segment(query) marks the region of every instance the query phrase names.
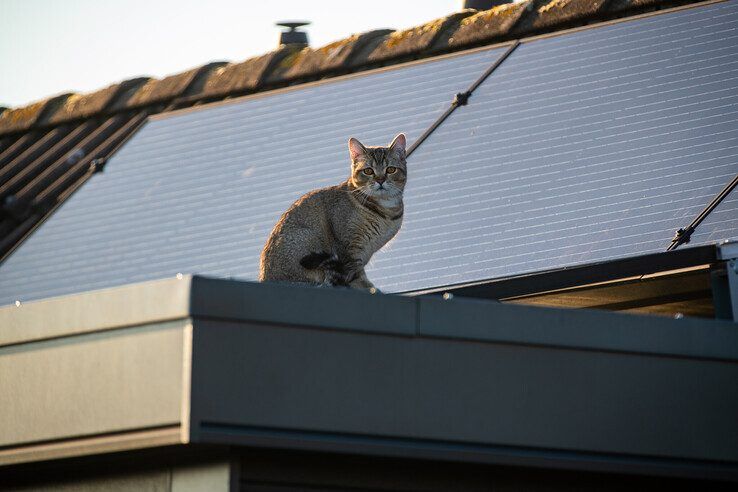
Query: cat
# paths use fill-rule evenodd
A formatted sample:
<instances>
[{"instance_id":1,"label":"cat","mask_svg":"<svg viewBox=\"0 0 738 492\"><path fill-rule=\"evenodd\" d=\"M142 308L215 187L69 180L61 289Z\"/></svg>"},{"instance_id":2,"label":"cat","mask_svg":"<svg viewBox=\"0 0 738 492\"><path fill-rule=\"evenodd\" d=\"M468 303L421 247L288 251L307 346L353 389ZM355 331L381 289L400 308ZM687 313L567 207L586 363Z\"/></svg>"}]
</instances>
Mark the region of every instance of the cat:
<instances>
[{"instance_id":1,"label":"cat","mask_svg":"<svg viewBox=\"0 0 738 492\"><path fill-rule=\"evenodd\" d=\"M407 178L406 155L406 136L400 132L388 147L367 147L353 137L347 141L351 163L349 179L340 184L309 192L296 201L281 217L270 234L261 254L259 280L304 283L327 286L345 286L350 288L376 290L367 277L364 269L372 255L396 235L401 226L404 212L403 193Z\"/></svg>"}]
</instances>

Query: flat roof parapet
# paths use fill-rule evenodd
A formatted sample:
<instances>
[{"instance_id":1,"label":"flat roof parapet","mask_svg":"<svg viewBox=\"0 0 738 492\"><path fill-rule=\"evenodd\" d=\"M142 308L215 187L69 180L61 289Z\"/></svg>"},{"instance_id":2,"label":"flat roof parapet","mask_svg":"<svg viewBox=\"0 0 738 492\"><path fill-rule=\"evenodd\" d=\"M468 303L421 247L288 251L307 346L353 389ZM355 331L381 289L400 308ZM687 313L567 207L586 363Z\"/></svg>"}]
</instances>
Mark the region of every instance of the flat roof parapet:
<instances>
[{"instance_id":1,"label":"flat roof parapet","mask_svg":"<svg viewBox=\"0 0 738 492\"><path fill-rule=\"evenodd\" d=\"M733 322L691 318L674 319L585 310L577 311L502 304L487 300L373 295L362 292L182 276L175 278L0 308L0 390L6 397L0 400L0 464L9 464L164 445L193 446L208 444L577 469L738 480L738 387L738 333Z\"/></svg>"}]
</instances>

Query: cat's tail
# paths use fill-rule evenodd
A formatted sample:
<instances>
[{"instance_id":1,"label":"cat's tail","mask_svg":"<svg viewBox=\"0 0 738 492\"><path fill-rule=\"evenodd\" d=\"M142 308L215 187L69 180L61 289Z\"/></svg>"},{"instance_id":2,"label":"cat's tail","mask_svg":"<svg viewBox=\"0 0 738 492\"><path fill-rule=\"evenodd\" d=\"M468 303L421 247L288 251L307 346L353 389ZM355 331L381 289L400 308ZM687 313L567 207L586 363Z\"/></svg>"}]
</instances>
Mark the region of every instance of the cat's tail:
<instances>
[{"instance_id":1,"label":"cat's tail","mask_svg":"<svg viewBox=\"0 0 738 492\"><path fill-rule=\"evenodd\" d=\"M348 286L348 282L346 278L344 264L338 259L337 255L325 252L312 252L300 259L300 265L309 270L323 270L325 274L325 284L333 286Z\"/></svg>"}]
</instances>

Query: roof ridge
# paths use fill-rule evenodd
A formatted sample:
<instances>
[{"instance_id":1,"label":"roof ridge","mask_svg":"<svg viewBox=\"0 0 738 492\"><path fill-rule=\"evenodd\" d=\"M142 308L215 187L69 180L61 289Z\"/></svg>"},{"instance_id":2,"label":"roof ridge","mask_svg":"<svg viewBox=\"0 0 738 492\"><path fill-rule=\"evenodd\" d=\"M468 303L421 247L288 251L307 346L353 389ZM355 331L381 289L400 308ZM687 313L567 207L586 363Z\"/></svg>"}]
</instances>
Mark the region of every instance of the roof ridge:
<instances>
[{"instance_id":1,"label":"roof ridge","mask_svg":"<svg viewBox=\"0 0 738 492\"><path fill-rule=\"evenodd\" d=\"M159 79L137 77L85 94L68 93L52 97L23 106L0 111L0 136L18 133L34 128L45 128L72 121L146 106L157 112L198 102L206 102L281 86L294 84L401 62L547 32L673 6L705 2L698 0L526 0L522 2L501 5L485 11L463 10L405 30L380 29L352 35L317 48L283 46L273 51L238 62L213 62Z\"/></svg>"}]
</instances>

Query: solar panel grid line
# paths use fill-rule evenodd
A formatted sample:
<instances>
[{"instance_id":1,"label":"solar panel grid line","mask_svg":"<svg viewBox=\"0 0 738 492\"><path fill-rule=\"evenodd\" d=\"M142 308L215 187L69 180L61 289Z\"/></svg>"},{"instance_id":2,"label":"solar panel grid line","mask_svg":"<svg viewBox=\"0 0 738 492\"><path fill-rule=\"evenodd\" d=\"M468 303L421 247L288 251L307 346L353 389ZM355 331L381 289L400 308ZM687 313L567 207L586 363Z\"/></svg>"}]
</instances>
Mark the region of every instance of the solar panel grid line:
<instances>
[{"instance_id":1,"label":"solar panel grid line","mask_svg":"<svg viewBox=\"0 0 738 492\"><path fill-rule=\"evenodd\" d=\"M519 134L519 129L516 127L512 127L507 130L498 131L496 135L504 136L505 133ZM518 123L527 120L529 121L537 119L533 116L524 119L516 118L506 123ZM542 133L540 134L554 133L563 131L561 127L556 127ZM581 121L581 117L577 117L566 120L563 120L562 123L566 122ZM567 125L565 128L568 130L570 128L587 127L584 123L578 126ZM731 108L736 107L736 103L731 103L720 106L724 108L730 107ZM627 123L618 125L614 125L610 128L621 128L628 127ZM517 137L510 138L508 137L504 139L511 142ZM593 105L585 109L596 109L596 105ZM598 123L606 123L608 120L602 120ZM465 137L467 140L471 140L473 136ZM522 136L516 139L523 139L526 137ZM619 119L624 119L629 116L625 116ZM620 109L621 113L626 109ZM511 145L508 147L512 148L515 147ZM503 125L497 124L498 127ZM727 99L730 96L726 96ZM487 120L481 120L486 122ZM662 119L667 119L666 117Z\"/></svg>"},{"instance_id":2,"label":"solar panel grid line","mask_svg":"<svg viewBox=\"0 0 738 492\"><path fill-rule=\"evenodd\" d=\"M675 180L671 184L670 189L675 184L690 184L690 186L697 186L699 182L708 179L711 183L715 177L731 176L730 172L722 175L718 174L713 174L708 178L689 178L690 174L697 174L701 175L707 170L718 172L723 168L727 171L732 171L735 167L734 163L729 163L722 166L717 166L707 169L693 170L680 173L662 174L630 183L640 185L645 184L648 188L636 188L635 192L641 189L652 191L660 190L658 186L652 186L651 183L659 181L665 178L674 177L684 178L690 180L680 182ZM569 183L558 186L551 186L547 189L551 191L556 191L575 188L575 185ZM614 189L620 187L618 183L600 187L601 190ZM600 183L611 182L608 177L592 180L591 183ZM649 168L648 170L633 172L631 177L652 172ZM572 193L567 193L558 196L576 196L576 192ZM658 197L661 195L650 195L654 197ZM683 166L688 167L685 163Z\"/></svg>"},{"instance_id":3,"label":"solar panel grid line","mask_svg":"<svg viewBox=\"0 0 738 492\"><path fill-rule=\"evenodd\" d=\"M188 153L177 153L181 149L187 149L191 155L193 152L187 143L183 143L178 146L173 147L171 153L166 158L158 154L152 155L155 151L145 148L137 154L126 156L126 158L152 158L162 160L167 160L173 157L188 157ZM226 149L230 148L237 149L238 145L232 145L234 135L227 134L223 135L217 135L217 129L208 129L207 131L214 135L214 144L223 143ZM306 143L310 142L307 130L303 129L303 131L295 134L295 143ZM192 130L192 132L180 134L183 136L197 136L202 132L202 128L199 132ZM296 154L286 154L285 157L290 157ZM266 130L264 130L267 137L269 137ZM359 119L357 123L363 123ZM254 136L258 136L257 132Z\"/></svg>"},{"instance_id":4,"label":"solar panel grid line","mask_svg":"<svg viewBox=\"0 0 738 492\"><path fill-rule=\"evenodd\" d=\"M574 110L565 110L565 112L574 112L572 111L580 112L583 110L594 110L601 106L606 105L606 103L584 105L583 106ZM710 84L697 84L695 85L686 87L682 87L674 90L700 89ZM545 109L551 110L559 108L562 105L555 104L547 105ZM582 101L583 102L597 101L601 97L597 96L593 96ZM521 122L532 118L526 117L514 119L511 123ZM614 96L621 96L625 95L625 92L621 93L615 93ZM736 78L731 78L724 81L728 82L736 80ZM627 91L628 92L635 92L635 90ZM572 94L572 96L576 96L578 94ZM665 93L670 91L662 91ZM503 109L509 109L508 107Z\"/></svg>"},{"instance_id":5,"label":"solar panel grid line","mask_svg":"<svg viewBox=\"0 0 738 492\"><path fill-rule=\"evenodd\" d=\"M524 179L524 174L521 178L519 169L513 169L508 171L495 170L496 174L500 179L496 180L498 184L514 183ZM631 166L621 166L624 170L629 169L632 171L632 167L641 167L649 164L666 163L674 162L674 159L668 157L661 159L651 159L648 163L640 162ZM550 168L551 164L546 164L539 166L531 166L531 170L536 172L539 177L554 173L553 172L545 173L544 170ZM696 164L700 164L711 161L709 159L702 159L681 165L684 167L690 167ZM716 152L737 147L735 146L727 146L726 148L710 149L705 152ZM418 187L418 198L428 197L428 194L423 194L421 191L428 188ZM441 203L444 201L453 201L453 197L437 199L436 203ZM483 188L485 184L476 184L471 188L466 188L462 190L478 188ZM728 159L730 164L734 166L734 162L731 156L725 156L724 159ZM617 160L623 162L634 159L630 158L626 158ZM465 182L462 180L455 180L455 184ZM725 141L734 142L736 139L725 139ZM509 188L503 188L503 190L510 190L515 188L513 186ZM671 152L676 149L671 149L660 153ZM579 177L586 177L586 174L580 174ZM476 178L472 178L468 181L476 181ZM483 171L486 170L483 168L475 168ZM647 157L656 154L646 154ZM688 149L692 147L684 147L684 149ZM504 176L512 176L510 179ZM606 168L605 172L609 171ZM684 157L691 157L689 155Z\"/></svg>"},{"instance_id":6,"label":"solar panel grid line","mask_svg":"<svg viewBox=\"0 0 738 492\"><path fill-rule=\"evenodd\" d=\"M696 164L702 164L722 159L730 161L725 164L718 164L704 169L709 170L735 166L731 156L719 156L705 159L700 159L690 162L673 164L671 169L684 168L689 168ZM515 183L524 179L519 175L519 171L500 171L494 170L501 178L497 184ZM613 172L611 168L597 164L597 168L604 167L606 168L587 173L579 173L579 178L591 177ZM649 172L650 168L644 171L634 170L646 166L642 161L621 167L624 170L629 169L631 173L635 175ZM417 186L418 197L428 197L421 191L428 190L433 191L434 183L428 180L428 184ZM542 171L547 166L541 166L536 168L539 177L558 174L555 170L547 173ZM563 189L576 187L578 185L572 184L568 183L558 187L548 187L549 191L557 191ZM467 179L457 179L453 182L457 184L468 182L476 183L479 177L475 176ZM705 152L716 152L731 149L738 149L738 146L729 146L718 149L709 149ZM662 162L673 162L671 157L662 159L653 159L650 164L654 164ZM465 191L484 187L484 184L475 184L472 186L458 189ZM442 180L445 176L450 176L454 173L447 172L437 178ZM607 181L608 177L592 180L592 182ZM695 153L683 157L691 157L705 154ZM631 157L627 159L620 159L621 162L633 160ZM573 167L569 170L576 170L581 167ZM506 175L514 176L506 179ZM483 171L485 168L475 168Z\"/></svg>"},{"instance_id":7,"label":"solar panel grid line","mask_svg":"<svg viewBox=\"0 0 738 492\"><path fill-rule=\"evenodd\" d=\"M641 95L644 88L639 88L620 92L616 92L611 95L616 96L622 96L629 94L638 93L638 97L648 97ZM585 105L573 109L565 110L565 112L580 112L583 110L590 110L595 109L601 105L597 104ZM665 92L674 92L678 90L693 89L699 89L712 84L697 84L690 86L676 88ZM538 96L546 96L552 93L552 89L538 92L532 91L527 95L531 97ZM595 95L579 100L583 103L600 100L602 96ZM552 112L562 106L562 104L549 104L544 108ZM583 91L579 92L571 92L568 97L576 96L587 93L592 91ZM656 84L656 85L647 86L648 89L657 89L663 85ZM507 106L500 104L499 109L511 109L515 106ZM722 82L728 82L736 80L737 77L731 77ZM640 81L651 80L647 78ZM519 120L524 120L524 117ZM703 76L706 78L709 76Z\"/></svg>"},{"instance_id":8,"label":"solar panel grid line","mask_svg":"<svg viewBox=\"0 0 738 492\"><path fill-rule=\"evenodd\" d=\"M588 163L569 169L584 169L607 164L607 163L592 164ZM549 133L560 132L562 129L553 129L555 130L550 130L538 132L537 135L544 135ZM674 148L670 148L669 150L651 153L646 155L651 156L666 153L673 152ZM519 138L505 138L506 141L521 140L525 141L529 138L526 136ZM621 159L609 160L608 163L623 162L633 158L623 158ZM712 143L708 143L706 144L699 144L689 147L677 148L681 150L697 146L712 145ZM715 141L714 143L733 142L732 138ZM465 170L472 171L482 168L476 168L465 166ZM456 171L450 171L439 176L454 174ZM729 107L734 107L734 104L718 107L717 109ZM496 131L495 134L498 135L503 132ZM607 121L594 122L596 123L604 123ZM586 124L583 124L579 127L586 127ZM569 126L566 128L577 128L573 126ZM440 152L443 149L433 149ZM472 136L467 140L473 140ZM422 187L415 187L418 189L422 189ZM620 125L626 127L629 125ZM684 155L688 157L692 155ZM483 166L486 168L490 166Z\"/></svg>"},{"instance_id":9,"label":"solar panel grid line","mask_svg":"<svg viewBox=\"0 0 738 492\"><path fill-rule=\"evenodd\" d=\"M686 201L687 199L681 200L678 198L667 201L665 205L668 205L668 210L675 214L681 210L694 211L694 205L687 207L675 207L674 205L682 201ZM706 194L694 195L689 197L688 201L693 204L696 199L709 199L713 195L707 192ZM666 194L650 196L651 198L678 197L684 196L681 192L675 192ZM577 210L580 212L599 210L606 205L597 205L599 206L581 207ZM541 214L536 218L545 219L554 216L562 215L568 212L556 212L548 214ZM515 217L520 214L514 213L496 215L497 220L508 217ZM424 221L431 221L435 219L428 219L416 218L416 223L420 224ZM602 215L596 214L589 214L586 219L592 219ZM424 238L433 237L426 233L431 229L424 229ZM459 221L454 224L459 225L472 222L470 221ZM552 207L541 207L538 211L549 210ZM515 232L516 228L511 228L506 232ZM497 225L509 225L509 223L503 222ZM588 200L581 200L580 203L588 203ZM525 237L524 235L518 235L518 239ZM733 175L725 175L724 178L729 178ZM621 194L623 195L634 194L631 192ZM558 223L557 222L548 222L548 225ZM474 201L469 205L478 205ZM650 214L643 213L644 217ZM604 221L599 224L607 223Z\"/></svg>"},{"instance_id":10,"label":"solar panel grid line","mask_svg":"<svg viewBox=\"0 0 738 492\"><path fill-rule=\"evenodd\" d=\"M648 106L653 106L660 103L648 103L646 104L617 109L599 113L603 116L612 115L629 111L632 112ZM702 106L708 102L720 100L730 100L731 95L726 95L711 99L692 103L690 105L697 105ZM651 114L655 112L672 111L689 105L682 106L677 105L673 108L664 108L652 111L639 111L639 115L644 115ZM508 134L519 134L519 130L514 127L509 129L497 130L495 134L501 136ZM534 115L523 118L516 118L510 122L519 122L535 120L538 116ZM562 124L582 120L578 115L577 117L561 119L558 123ZM558 126L549 130L544 130L539 134L553 133L562 130ZM585 109L592 110L597 109L599 105L581 106L579 110ZM626 114L621 116L611 118L625 120L632 118L632 114ZM578 126L567 125L567 128L571 128L586 127L586 123ZM596 121L593 123L606 123L609 118L603 118L602 120ZM725 89L720 89L716 92L724 92L728 93L732 90L729 88ZM735 107L735 102L718 107ZM615 125L612 127L628 127L627 123L620 125ZM675 100L694 99L686 96L686 97L673 99ZM527 137L521 136L520 140ZM505 140L511 140L509 137Z\"/></svg>"},{"instance_id":11,"label":"solar panel grid line","mask_svg":"<svg viewBox=\"0 0 738 492\"><path fill-rule=\"evenodd\" d=\"M601 253L607 251L618 250L618 253L602 256L604 261L621 256L623 242L639 238L644 239L643 234L620 234L619 231L603 230L602 233L609 233L616 236L593 242L581 243L576 247L575 252L561 255L555 263L551 263L546 254L561 252L561 247L539 248L551 242L545 240L525 243L525 247L530 251L534 251L539 257L522 259L520 247L501 249L488 249L481 252L477 250L459 254L454 257L455 261L464 257L477 257L484 253L486 257L475 260L475 266L487 263L502 262L507 270L513 270L517 267L524 267L529 262L541 261L547 262L555 268L568 265L566 258L578 256L589 256L593 253ZM630 241L629 246L633 247L653 245L654 239L662 239L664 233L669 234L670 229L662 229L650 233L644 241ZM428 263L432 263L437 259L424 257L415 261L404 261L409 266L416 266ZM452 264L442 265L443 266L429 268L429 271L436 271L440 269L453 269L457 267ZM480 269L471 269L463 273L476 273L488 271L488 267ZM399 278L404 275L399 273L395 275L384 274L383 279ZM494 258L489 258L489 253L494 253ZM516 263L510 260L518 260ZM616 244L607 246L612 243Z\"/></svg>"},{"instance_id":12,"label":"solar panel grid line","mask_svg":"<svg viewBox=\"0 0 738 492\"><path fill-rule=\"evenodd\" d=\"M624 108L615 109L601 113L602 116L612 114L622 113L636 110L657 104L658 103L647 103L638 105L628 106ZM583 105L575 110L564 111L569 112L575 111L580 112L583 110L593 110L603 105L599 104ZM719 96L705 102L729 99L729 96ZM613 94L613 95L622 96L629 92L632 93L637 92L636 88L628 91ZM524 117L513 120L516 122L528 121L534 117ZM580 118L561 119L561 123L578 120ZM680 107L664 108L655 111L677 110ZM685 97L673 99L675 101L689 99L686 95ZM700 86L697 85L684 88L686 89L697 88ZM618 118L623 119L631 116L627 114ZM599 97L593 97L589 99L596 102ZM727 90L718 89L716 92L727 92ZM643 115L649 114L656 111L640 113ZM510 109L509 107L501 106L501 108ZM715 75L722 75L722 73L716 73ZM536 94L544 96L546 94ZM507 132L513 132L512 129ZM729 106L735 106L733 104ZM730 80L735 80L731 78Z\"/></svg>"},{"instance_id":13,"label":"solar panel grid line","mask_svg":"<svg viewBox=\"0 0 738 492\"><path fill-rule=\"evenodd\" d=\"M693 204L695 200L709 200L715 193L705 193L703 194L696 194L688 198L678 198L664 203L661 208L666 208L676 215L680 211L685 211L683 217L690 213L694 213L695 208ZM508 226L526 221L519 218L520 214L512 213L498 215L497 218L502 219L510 218L515 219L496 223L496 227ZM535 219L532 218L526 219L537 223L541 221L537 219L548 219L552 217L559 217L567 215L575 215L577 211L569 210L538 215ZM424 228L424 238L429 239L435 237L442 237L444 233L429 233L434 230L444 230L448 229L441 226L431 227ZM591 213L587 215L586 220L592 220L615 214L622 214L622 211L612 212L601 213ZM456 226L467 226L462 230L467 231L475 230L475 227L469 227L475 222L472 220L459 220L454 222ZM579 210L582 212L588 211L592 212L599 209L603 209L604 205L583 207ZM418 218L414 220L418 223L433 221L429 218ZM547 221L547 225L553 225L559 223L565 223L565 218L560 221ZM671 196L682 197L682 193L673 193L659 197ZM681 202L688 202L690 206L677 206ZM516 228L507 228L506 232L515 232ZM476 229L482 229L489 228L489 225L477 227ZM642 217L649 215L648 213L641 213ZM541 212L549 208L540 208ZM423 249L419 245L415 249ZM607 222L598 222L598 224L604 224ZM471 203L471 205L477 205L477 203ZM474 237L468 236L469 240Z\"/></svg>"},{"instance_id":14,"label":"solar panel grid line","mask_svg":"<svg viewBox=\"0 0 738 492\"><path fill-rule=\"evenodd\" d=\"M475 242L475 246L495 245L497 251L502 248L506 242L513 244L524 239L527 246L546 243L551 235L550 231L545 231L525 234L521 234L513 240L496 238L496 229L487 227L491 232L473 235L468 235L467 239ZM642 213L640 222L633 222L631 217L622 218L598 223L599 228L595 231L604 232L626 231L640 225L656 225L653 221L644 221L650 216L659 216L660 214ZM567 233L567 239L591 236L593 230L591 226L584 224L579 224L568 227L562 227L556 228L558 233ZM436 251L443 250L446 255L454 251L469 249L468 245L453 246L454 242L449 240L427 241L425 249L430 249ZM413 258L416 254L403 254L392 255L398 260ZM624 239L638 236L618 233L619 238ZM599 244L597 243L579 243L577 248L581 248L587 244ZM505 260L504 256L495 258L499 260ZM665 227L662 231L670 231L671 229ZM425 257L422 261L432 261ZM406 265L413 265L413 262L407 262ZM486 240L492 237L495 237L492 241ZM617 228L615 223L620 224ZM521 227L516 230L523 230Z\"/></svg>"},{"instance_id":15,"label":"solar panel grid line","mask_svg":"<svg viewBox=\"0 0 738 492\"><path fill-rule=\"evenodd\" d=\"M433 275L437 282L434 287L457 284L467 282L466 278L471 275L479 277L479 281L499 278L533 272L566 267L573 264L590 263L591 257L595 254L603 262L625 257L632 256L632 252L624 256L621 241L642 236L636 235L630 235L622 237L617 241L611 240L616 245L608 247L602 247L607 241L583 244L573 253L559 254L557 262L552 262L544 257L556 253L561 253L561 248L544 248L537 250L538 256L521 260L522 255L515 248L512 254L499 254L495 249L484 252L475 251L458 256L460 260L466 257L472 258L474 266L496 263L504 265L504 268L495 268L495 276L489 278L490 266L485 266L481 268L468 268L459 273L460 264L448 262L439 266L433 265L433 260L423 260L415 262L408 262L408 266L417 270L421 269L427 274ZM419 289L409 288L402 288L407 285L406 275L392 273L397 269L382 270L382 277L387 286L397 293L412 292ZM646 254L653 251L647 248L659 239L663 242L663 234L670 232L665 229L658 235L653 235L646 240L633 242L632 247L641 254ZM481 254L495 254L495 260L480 258ZM600 248L587 248L592 244L599 244ZM454 273L444 275L439 272L450 271ZM732 227L730 231L736 230Z\"/></svg>"},{"instance_id":16,"label":"solar panel grid line","mask_svg":"<svg viewBox=\"0 0 738 492\"><path fill-rule=\"evenodd\" d=\"M700 149L703 152L685 153L681 154L681 158L691 157L713 153L722 153L737 147L733 145L726 145L715 148L718 143L735 143L735 138L725 138L712 143L695 144L682 147L670 147L665 150L643 154L641 160L630 156L599 162L594 162L588 166L584 165L572 165L569 170L582 170L588 168L594 168L590 173L579 173L578 177L593 176L614 171L607 166L608 162L618 163L622 169L634 170L638 168L657 163L674 162L673 154L683 150L692 150L697 147L709 147ZM521 172L519 168L507 166L502 162L494 163L487 167L476 166L482 159L478 154L474 154L475 158L463 153L465 165L474 163L475 167L465 167L462 174L472 176L478 171L480 175L493 170L499 178L500 184L519 180ZM433 186L433 181L425 178L416 188L419 193ZM730 159L731 155L721 155L717 157L695 160L691 164L698 164L721 158ZM542 173L551 168L552 164L542 164L534 166L528 168ZM460 175L459 171L450 170L442 173L435 180ZM468 180L460 177L456 182L461 183ZM644 162L645 157L651 158L650 162ZM675 167L688 165L684 164L675 164ZM571 160L566 162L574 164ZM469 178L471 182L475 178Z\"/></svg>"},{"instance_id":17,"label":"solar panel grid line","mask_svg":"<svg viewBox=\"0 0 738 492\"><path fill-rule=\"evenodd\" d=\"M553 154L548 154L544 157L552 158L553 157L560 157L576 153L577 151L569 150L571 151L560 152ZM621 155L625 152L620 150L596 155L595 157L599 158L611 156ZM644 148L651 148L668 146L674 143L672 140L667 142L663 142L641 147ZM526 158L512 161L505 161L508 165L515 164L521 164L536 159L534 158ZM730 130L726 130L719 132L714 132L712 136L721 135L728 135L734 133ZM703 137L697 136L693 137L681 139L677 141L682 142L701 139ZM648 139L651 136L638 139L630 139L629 142ZM519 155L519 153L511 153L500 157L510 157L514 155ZM607 145L602 145L598 146L593 146L590 150L597 148L607 147ZM704 125L699 128L707 128L712 125ZM509 147L507 148L502 148L499 150L506 150L513 147ZM557 146L561 148L566 148L566 145ZM672 134L671 132L660 136ZM689 129L684 131L695 130L693 129ZM580 144L585 142L576 142Z\"/></svg>"},{"instance_id":18,"label":"solar panel grid line","mask_svg":"<svg viewBox=\"0 0 738 492\"><path fill-rule=\"evenodd\" d=\"M706 125L702 125L688 129L684 129L672 132L667 132L659 134L628 139L624 141L619 141L609 144L593 145L588 150L598 149L624 143L631 143L643 140L649 140L656 136L671 136L681 132L689 132L698 129L706 129L715 126L715 124L710 124ZM556 157L573 153L571 152L564 152L556 154L547 154L542 157ZM727 130L719 132L714 132L713 135L724 135L734 133L730 130ZM566 144L561 144L559 145L552 145L551 148L566 148ZM594 142L590 139L577 142L577 143L581 143ZM624 152L612 152L611 155L619 155ZM692 140L700 137L694 137L685 140ZM668 142L659 146L667 145L673 142ZM678 140L674 140L675 143Z\"/></svg>"},{"instance_id":19,"label":"solar panel grid line","mask_svg":"<svg viewBox=\"0 0 738 492\"><path fill-rule=\"evenodd\" d=\"M153 159L166 160L172 157L187 157L187 154L179 154L175 151L179 148L187 149L192 148L188 145L183 143L180 147L173 147L171 153L164 157L157 153L158 157L154 156L150 157ZM297 144L301 143L307 143L310 141L308 129L303 129L302 133L295 133L295 137L293 141ZM216 144L222 142L226 144L232 141L232 135L226 135L222 136L213 136L213 143ZM134 157L141 158L149 158L149 154L156 151L147 150L147 151L137 154L126 156L128 158ZM189 133L181 134L185 136L190 134L194 136L203 132L201 128L199 132L194 129ZM291 157L299 155L299 151L295 150L293 154L284 154L285 158ZM424 116L435 113L434 111L422 112L420 116ZM356 120L361 124L365 123L367 120ZM236 146L232 146L232 148L239 148ZM268 130L264 130L265 134ZM300 138L304 135L303 139Z\"/></svg>"}]
</instances>

